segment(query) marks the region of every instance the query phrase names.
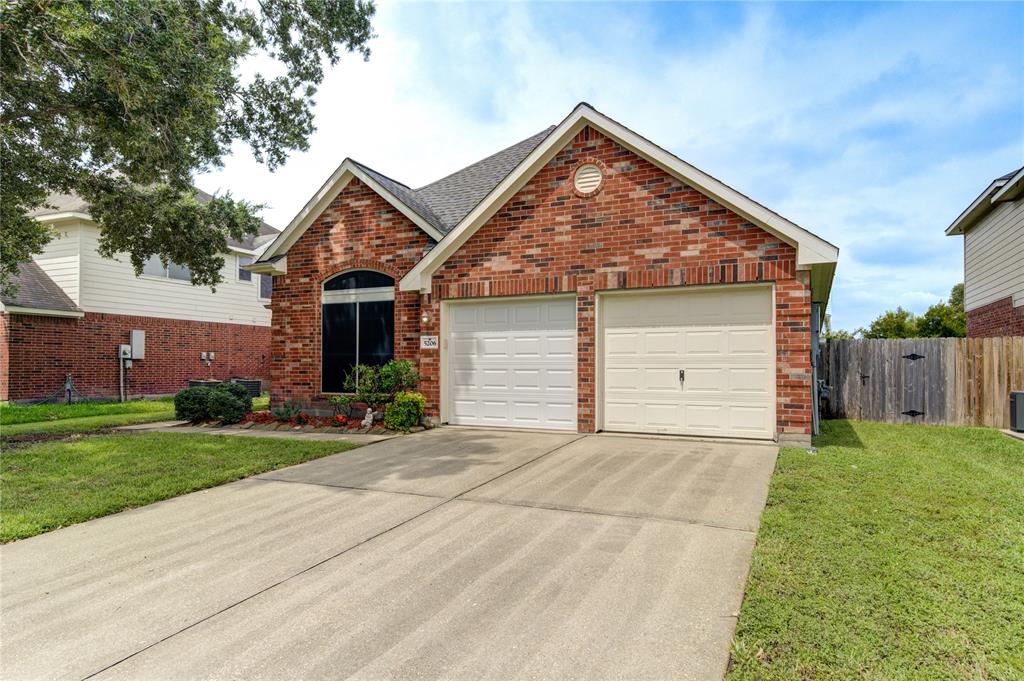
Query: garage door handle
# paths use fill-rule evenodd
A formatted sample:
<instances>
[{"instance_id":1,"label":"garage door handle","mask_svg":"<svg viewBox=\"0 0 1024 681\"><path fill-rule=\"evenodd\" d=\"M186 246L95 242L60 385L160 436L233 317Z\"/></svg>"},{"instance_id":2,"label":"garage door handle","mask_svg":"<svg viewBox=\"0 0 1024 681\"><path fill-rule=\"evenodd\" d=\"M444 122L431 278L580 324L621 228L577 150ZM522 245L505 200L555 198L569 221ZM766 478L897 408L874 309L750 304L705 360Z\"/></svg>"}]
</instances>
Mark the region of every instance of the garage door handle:
<instances>
[{"instance_id":1,"label":"garage door handle","mask_svg":"<svg viewBox=\"0 0 1024 681\"><path fill-rule=\"evenodd\" d=\"M680 382L684 382L685 380L685 370L680 368L679 373L679 378Z\"/></svg>"}]
</instances>

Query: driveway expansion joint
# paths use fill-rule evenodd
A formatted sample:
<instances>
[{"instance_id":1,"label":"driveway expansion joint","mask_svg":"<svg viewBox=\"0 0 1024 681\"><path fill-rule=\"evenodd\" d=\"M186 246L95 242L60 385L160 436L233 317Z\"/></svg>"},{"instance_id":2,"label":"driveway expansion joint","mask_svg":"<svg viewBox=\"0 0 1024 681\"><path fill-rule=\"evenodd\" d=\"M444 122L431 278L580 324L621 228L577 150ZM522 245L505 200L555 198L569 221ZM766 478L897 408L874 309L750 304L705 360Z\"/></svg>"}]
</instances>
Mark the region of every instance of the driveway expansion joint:
<instances>
[{"instance_id":1,"label":"driveway expansion joint","mask_svg":"<svg viewBox=\"0 0 1024 681\"><path fill-rule=\"evenodd\" d=\"M455 501L552 511L631 519L661 521L708 528L718 530L740 532L750 534L756 534L756 530L740 527L717 524L682 518L676 518L652 514L602 511L593 509L545 504L496 500L497 499L463 498L456 498Z\"/></svg>"}]
</instances>

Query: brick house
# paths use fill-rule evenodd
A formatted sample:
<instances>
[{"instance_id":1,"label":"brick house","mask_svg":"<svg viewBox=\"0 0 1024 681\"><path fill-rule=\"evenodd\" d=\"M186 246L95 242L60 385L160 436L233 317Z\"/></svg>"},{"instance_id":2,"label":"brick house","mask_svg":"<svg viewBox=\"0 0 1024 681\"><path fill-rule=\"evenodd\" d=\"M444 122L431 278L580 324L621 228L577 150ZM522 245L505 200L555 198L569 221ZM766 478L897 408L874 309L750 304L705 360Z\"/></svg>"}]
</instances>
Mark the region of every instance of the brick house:
<instances>
[{"instance_id":1,"label":"brick house","mask_svg":"<svg viewBox=\"0 0 1024 681\"><path fill-rule=\"evenodd\" d=\"M22 264L16 277L17 293L0 298L0 400L25 401L43 398L61 390L68 374L79 393L92 398L115 398L121 393L118 346L130 343L132 330L144 331L144 358L134 359L124 373L126 397L166 395L184 388L190 379L269 378L271 278L256 276L240 267L251 263L280 232L265 223L256 237L230 242L222 275L224 280L213 293L208 287L191 286L188 269L174 265L166 268L155 258L146 264L142 276L136 276L128 258L102 258L97 251L100 229L90 218L87 205L77 196L54 195L34 217L52 226L57 235L32 261Z\"/></svg>"},{"instance_id":2,"label":"brick house","mask_svg":"<svg viewBox=\"0 0 1024 681\"><path fill-rule=\"evenodd\" d=\"M1024 167L995 179L946 230L947 236L963 235L965 305L968 337L986 337L1024 335Z\"/></svg>"},{"instance_id":3,"label":"brick house","mask_svg":"<svg viewBox=\"0 0 1024 681\"><path fill-rule=\"evenodd\" d=\"M271 379L273 403L291 400L316 406L342 388L342 377L353 365L406 357L418 363L430 415L444 424L721 436L808 441L812 426L812 309L818 320L829 296L838 249L693 167L583 103L561 123L425 187L413 189L347 158L250 270L274 276Z\"/></svg>"}]
</instances>

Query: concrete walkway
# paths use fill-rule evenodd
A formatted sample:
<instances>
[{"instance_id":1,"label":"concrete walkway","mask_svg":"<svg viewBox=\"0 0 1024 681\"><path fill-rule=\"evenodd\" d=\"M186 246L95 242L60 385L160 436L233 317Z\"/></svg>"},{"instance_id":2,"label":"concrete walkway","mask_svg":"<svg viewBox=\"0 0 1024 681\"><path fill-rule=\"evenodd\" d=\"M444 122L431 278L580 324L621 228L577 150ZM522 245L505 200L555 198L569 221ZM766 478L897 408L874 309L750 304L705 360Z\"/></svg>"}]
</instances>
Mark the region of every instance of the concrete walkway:
<instances>
[{"instance_id":1,"label":"concrete walkway","mask_svg":"<svg viewBox=\"0 0 1024 681\"><path fill-rule=\"evenodd\" d=\"M777 450L767 446L444 428L385 442L49 533L0 548L2 678L134 679L445 678L708 679L723 675L755 536Z\"/></svg>"}]
</instances>

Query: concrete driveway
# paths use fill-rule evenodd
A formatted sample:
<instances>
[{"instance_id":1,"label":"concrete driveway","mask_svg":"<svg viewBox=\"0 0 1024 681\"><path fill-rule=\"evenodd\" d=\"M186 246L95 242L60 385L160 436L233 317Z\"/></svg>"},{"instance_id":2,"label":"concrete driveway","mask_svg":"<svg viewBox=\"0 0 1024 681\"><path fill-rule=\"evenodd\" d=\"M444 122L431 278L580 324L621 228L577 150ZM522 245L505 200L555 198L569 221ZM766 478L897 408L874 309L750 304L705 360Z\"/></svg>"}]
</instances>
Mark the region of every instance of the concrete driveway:
<instances>
[{"instance_id":1,"label":"concrete driveway","mask_svg":"<svg viewBox=\"0 0 1024 681\"><path fill-rule=\"evenodd\" d=\"M1 678L10 679L65 678L69 679L504 678L719 678L724 671L757 528L777 450L764 445L446 428L385 442L20 541L0 548Z\"/></svg>"}]
</instances>

